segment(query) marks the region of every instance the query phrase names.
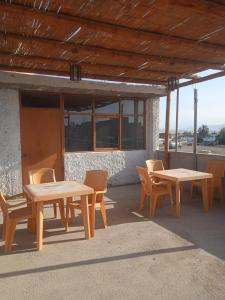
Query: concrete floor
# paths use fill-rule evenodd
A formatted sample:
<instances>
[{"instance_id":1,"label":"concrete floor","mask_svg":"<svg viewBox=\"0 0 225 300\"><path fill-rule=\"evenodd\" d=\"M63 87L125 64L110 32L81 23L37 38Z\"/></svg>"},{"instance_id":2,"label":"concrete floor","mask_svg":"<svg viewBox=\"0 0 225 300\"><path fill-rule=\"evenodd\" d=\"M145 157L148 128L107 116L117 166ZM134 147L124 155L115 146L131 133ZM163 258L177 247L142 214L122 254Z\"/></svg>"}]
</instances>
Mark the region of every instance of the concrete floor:
<instances>
[{"instance_id":1,"label":"concrete floor","mask_svg":"<svg viewBox=\"0 0 225 300\"><path fill-rule=\"evenodd\" d=\"M3 243L0 241L0 299L135 299L218 299L225 299L225 208L217 204L207 214L203 212L199 196L191 204L184 200L182 204L182 215L179 219L172 215L166 200L163 208L157 210L157 215L153 220L149 220L147 206L143 214L138 213L139 185L110 188L107 197L107 211L109 227L103 230L100 215L97 210L97 228L95 238L89 241L85 240L80 214L77 218L76 225L71 227L69 233L65 233L58 220L51 219L53 210L46 209L44 248L41 252L34 251L34 236L28 233L25 228L25 224L20 224L16 232L15 243L12 254L8 255L3 255Z\"/></svg>"}]
</instances>

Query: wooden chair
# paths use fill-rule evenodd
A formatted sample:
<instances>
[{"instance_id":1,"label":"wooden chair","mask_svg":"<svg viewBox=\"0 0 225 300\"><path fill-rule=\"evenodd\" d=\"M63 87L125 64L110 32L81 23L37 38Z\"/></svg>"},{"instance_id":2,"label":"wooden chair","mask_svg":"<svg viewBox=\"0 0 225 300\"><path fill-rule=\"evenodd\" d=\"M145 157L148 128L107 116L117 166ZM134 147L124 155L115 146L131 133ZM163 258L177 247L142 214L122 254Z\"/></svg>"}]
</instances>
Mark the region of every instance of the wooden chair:
<instances>
[{"instance_id":1,"label":"wooden chair","mask_svg":"<svg viewBox=\"0 0 225 300\"><path fill-rule=\"evenodd\" d=\"M104 195L107 191L107 184L108 172L103 170L91 170L86 172L86 176L84 182L84 184L94 189L94 197L91 196L93 195L89 195L88 199L89 203L89 209L91 221L91 233L92 237L94 235L95 221L95 209L99 207L101 209L101 213L104 227L105 229L107 226L107 221L105 205L104 200ZM71 218L72 222L75 222L75 209L82 209L80 200L72 201L72 199L71 199L67 201L66 212L66 230L68 230L69 216L69 210L71 213Z\"/></svg>"},{"instance_id":2,"label":"wooden chair","mask_svg":"<svg viewBox=\"0 0 225 300\"><path fill-rule=\"evenodd\" d=\"M172 210L173 206L173 201L172 190L171 185L166 182L161 181L159 182L155 182L153 176L149 175L147 169L142 167L136 167L141 183L143 192L141 195L140 204L141 207L145 206L144 205L144 201L146 197L150 198L150 217L154 217L157 205L157 202L163 197L168 195L170 200L171 208Z\"/></svg>"},{"instance_id":3,"label":"wooden chair","mask_svg":"<svg viewBox=\"0 0 225 300\"><path fill-rule=\"evenodd\" d=\"M29 219L34 217L34 213L32 211L32 205L27 206L22 208L15 209L14 208L22 206L27 205L27 202L22 202L15 204L9 204L7 200L5 198L1 192L0 195L0 205L3 215L3 238L5 241L5 246L4 250L6 254L7 253L10 252L12 248L12 244L15 232L16 226L19 221ZM13 208L15 210L9 211L9 209L11 209Z\"/></svg>"},{"instance_id":4,"label":"wooden chair","mask_svg":"<svg viewBox=\"0 0 225 300\"><path fill-rule=\"evenodd\" d=\"M145 161L146 163L147 168L148 172L149 173L155 171L164 170L164 168L163 161L161 160L147 160Z\"/></svg>"},{"instance_id":5,"label":"wooden chair","mask_svg":"<svg viewBox=\"0 0 225 300\"><path fill-rule=\"evenodd\" d=\"M212 203L215 190L218 190L220 199L220 203L223 204L224 202L224 193L223 182L222 180L224 176L225 168L225 161L219 160L208 160L206 170L207 173L211 173L213 175L212 184L211 194L210 197L211 201L210 206L212 206ZM197 181L197 180L191 182L190 191L190 200L192 200L193 192L194 187L201 188L203 187L201 185L202 181Z\"/></svg>"},{"instance_id":6,"label":"wooden chair","mask_svg":"<svg viewBox=\"0 0 225 300\"><path fill-rule=\"evenodd\" d=\"M56 182L55 174L54 169L48 168L41 168L41 169L29 171L29 176L30 184L36 184L52 182ZM54 200L45 201L44 204L50 205L48 204L53 204L54 213L54 217L57 218L57 205L58 203L61 218L61 222L64 226L65 222L64 203L64 199L52 199Z\"/></svg>"}]
</instances>

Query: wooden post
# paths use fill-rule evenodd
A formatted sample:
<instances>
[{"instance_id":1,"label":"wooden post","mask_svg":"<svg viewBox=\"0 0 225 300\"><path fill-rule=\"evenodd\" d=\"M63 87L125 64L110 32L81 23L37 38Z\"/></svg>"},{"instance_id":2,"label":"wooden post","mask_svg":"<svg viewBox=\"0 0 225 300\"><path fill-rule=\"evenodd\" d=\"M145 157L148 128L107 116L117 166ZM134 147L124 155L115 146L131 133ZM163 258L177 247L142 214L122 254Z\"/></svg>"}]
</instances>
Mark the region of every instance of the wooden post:
<instances>
[{"instance_id":1,"label":"wooden post","mask_svg":"<svg viewBox=\"0 0 225 300\"><path fill-rule=\"evenodd\" d=\"M169 167L169 135L170 119L170 115L171 97L171 93L170 89L167 89L167 96L166 113L165 130L165 136L164 153L164 165L167 170Z\"/></svg>"},{"instance_id":2,"label":"wooden post","mask_svg":"<svg viewBox=\"0 0 225 300\"><path fill-rule=\"evenodd\" d=\"M195 87L194 92L194 134L193 149L195 160L195 167L196 171L198 169L197 158L197 121L198 105L198 97L197 90Z\"/></svg>"},{"instance_id":3,"label":"wooden post","mask_svg":"<svg viewBox=\"0 0 225 300\"><path fill-rule=\"evenodd\" d=\"M175 136L176 140L176 146L175 150L177 153L178 149L178 129L179 123L178 125L179 115L179 87L177 88L177 92L176 107L176 132Z\"/></svg>"}]
</instances>

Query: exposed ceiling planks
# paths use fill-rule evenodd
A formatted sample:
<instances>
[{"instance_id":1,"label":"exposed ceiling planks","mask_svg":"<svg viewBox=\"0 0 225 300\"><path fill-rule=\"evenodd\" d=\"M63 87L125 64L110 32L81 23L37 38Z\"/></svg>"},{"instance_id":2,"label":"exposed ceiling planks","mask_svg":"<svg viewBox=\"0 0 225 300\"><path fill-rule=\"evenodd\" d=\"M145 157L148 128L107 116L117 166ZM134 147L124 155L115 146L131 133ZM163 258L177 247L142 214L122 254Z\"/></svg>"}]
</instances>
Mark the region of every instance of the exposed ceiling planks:
<instances>
[{"instance_id":1,"label":"exposed ceiling planks","mask_svg":"<svg viewBox=\"0 0 225 300\"><path fill-rule=\"evenodd\" d=\"M187 78L193 74L210 68L224 71L225 57L225 6L221 1L194 0L189 1L159 0L152 1L136 0L117 2L111 0L81 1L47 1L17 0L10 3L0 0L0 64L2 68L24 68L31 71L56 72L60 74L68 74L70 63L81 65L83 76L90 76L90 78L114 78L114 80L137 80L137 82L166 82L169 77Z\"/></svg>"}]
</instances>

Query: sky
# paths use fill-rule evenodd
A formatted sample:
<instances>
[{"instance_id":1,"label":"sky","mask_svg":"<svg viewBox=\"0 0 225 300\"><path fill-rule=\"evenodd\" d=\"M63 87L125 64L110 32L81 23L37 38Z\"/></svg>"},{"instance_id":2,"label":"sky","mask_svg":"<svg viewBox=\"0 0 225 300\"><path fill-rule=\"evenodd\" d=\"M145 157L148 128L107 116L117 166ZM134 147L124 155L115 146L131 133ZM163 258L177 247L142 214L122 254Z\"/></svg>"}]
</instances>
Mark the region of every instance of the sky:
<instances>
[{"instance_id":1,"label":"sky","mask_svg":"<svg viewBox=\"0 0 225 300\"><path fill-rule=\"evenodd\" d=\"M179 121L179 130L193 130L194 117L194 88L196 87L198 91L198 127L203 124L207 125L213 129L218 127L214 125L225 125L225 76L220 78L214 79L208 81L185 87L180 88ZM176 106L176 91L172 92L171 103L171 108L170 127L172 131L175 130ZM166 100L165 96L160 99L160 128L162 131L165 127L165 120ZM207 75L211 72L206 73L208 74L202 72L201 75Z\"/></svg>"}]
</instances>

